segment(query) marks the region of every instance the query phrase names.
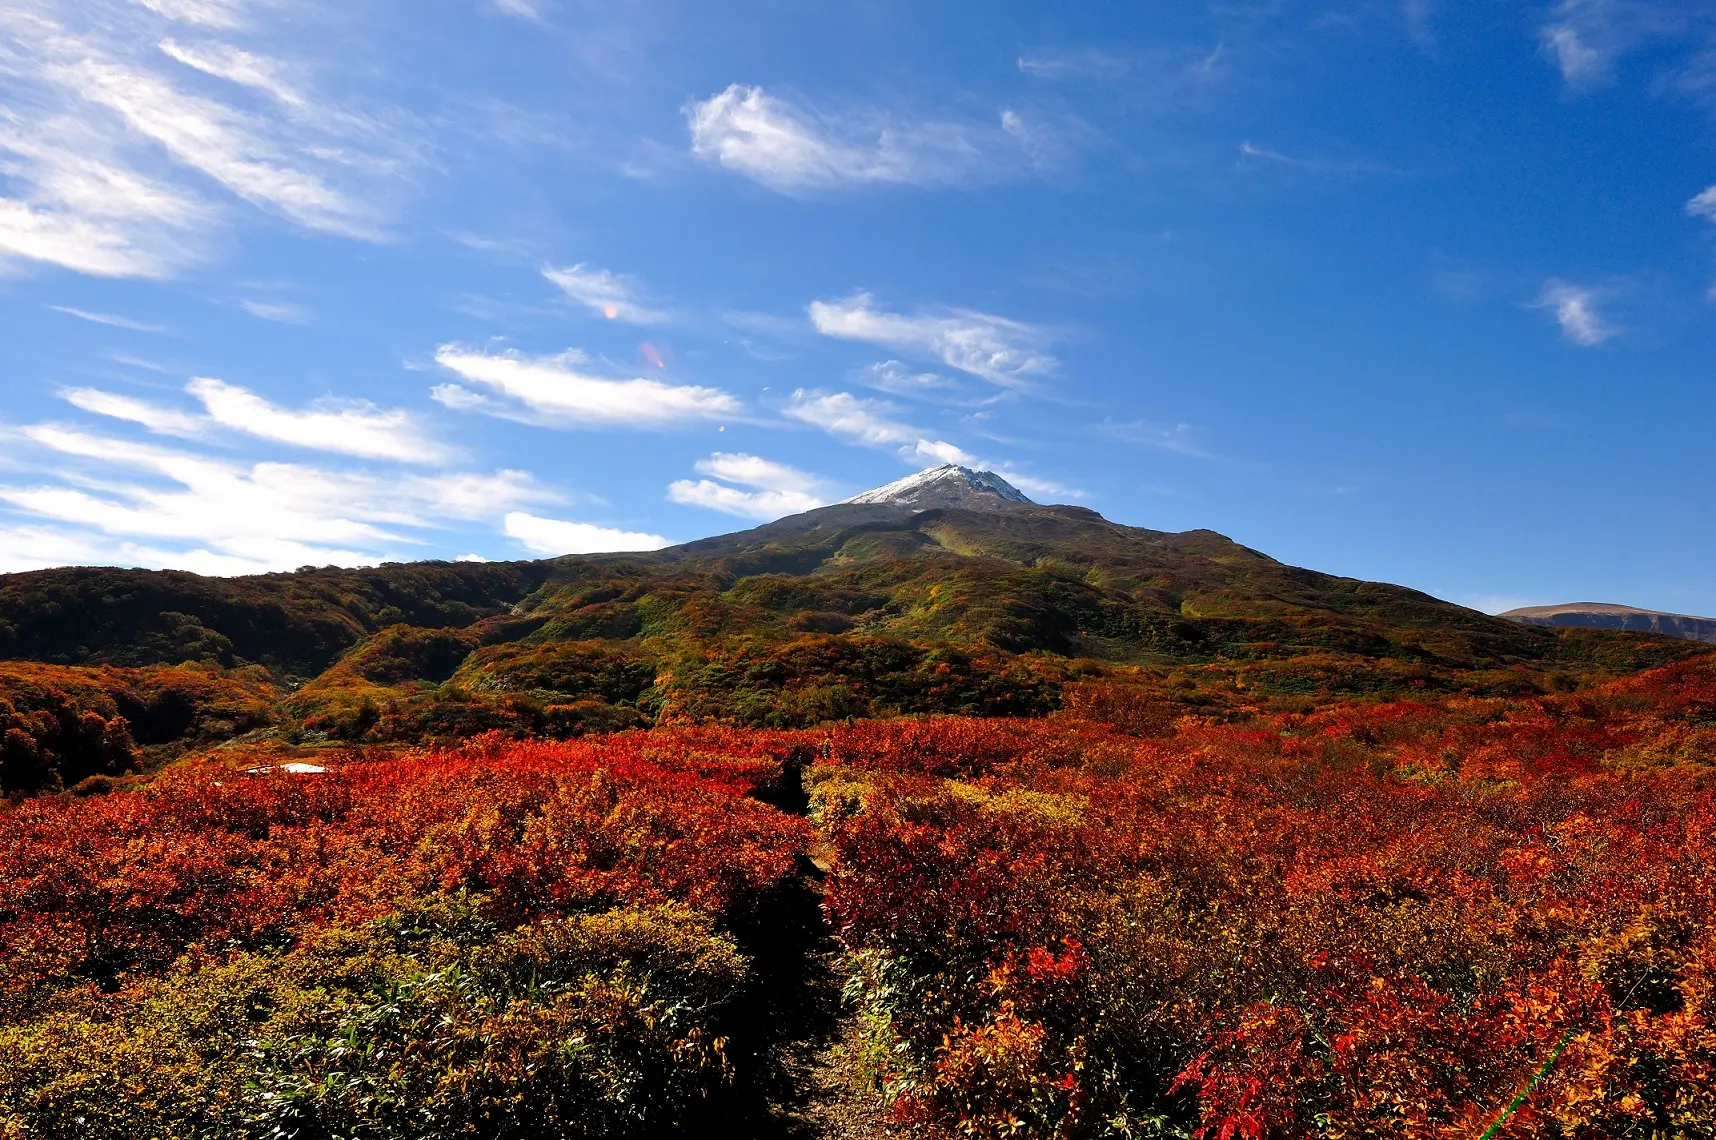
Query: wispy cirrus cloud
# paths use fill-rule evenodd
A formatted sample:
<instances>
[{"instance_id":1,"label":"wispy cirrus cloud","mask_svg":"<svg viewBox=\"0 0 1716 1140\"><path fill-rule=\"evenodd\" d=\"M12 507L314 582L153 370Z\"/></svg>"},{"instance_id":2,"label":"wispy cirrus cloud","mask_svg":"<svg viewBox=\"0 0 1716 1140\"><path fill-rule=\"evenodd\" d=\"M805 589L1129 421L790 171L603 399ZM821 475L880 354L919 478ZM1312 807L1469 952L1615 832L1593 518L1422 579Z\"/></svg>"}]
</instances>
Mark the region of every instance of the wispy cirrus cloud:
<instances>
[{"instance_id":1,"label":"wispy cirrus cloud","mask_svg":"<svg viewBox=\"0 0 1716 1140\"><path fill-rule=\"evenodd\" d=\"M1582 347L1596 347L1621 331L1603 316L1599 309L1604 293L1597 287L1578 285L1551 278L1544 286L1539 298L1530 306L1551 312L1565 339Z\"/></svg>"},{"instance_id":2,"label":"wispy cirrus cloud","mask_svg":"<svg viewBox=\"0 0 1716 1140\"><path fill-rule=\"evenodd\" d=\"M366 201L341 192L321 173L291 159L255 118L214 99L184 93L159 74L113 62L86 60L55 69L49 73L89 102L109 108L135 133L156 143L181 164L214 180L242 199L278 213L306 228L365 238L377 237L378 227Z\"/></svg>"},{"instance_id":3,"label":"wispy cirrus cloud","mask_svg":"<svg viewBox=\"0 0 1716 1140\"><path fill-rule=\"evenodd\" d=\"M899 409L885 401L861 398L850 393L797 389L781 410L789 418L818 428L839 439L860 445L892 449L906 462L924 462L970 464L977 460L969 453L947 441L930 439L927 433L898 419Z\"/></svg>"},{"instance_id":4,"label":"wispy cirrus cloud","mask_svg":"<svg viewBox=\"0 0 1716 1140\"><path fill-rule=\"evenodd\" d=\"M1068 499L1084 499L1089 497L1087 491L1058 482L1022 472L1007 462L994 466L995 472L1041 503L1059 502Z\"/></svg>"},{"instance_id":5,"label":"wispy cirrus cloud","mask_svg":"<svg viewBox=\"0 0 1716 1140\"><path fill-rule=\"evenodd\" d=\"M1712 185L1695 196L1686 203L1685 210L1688 215L1695 217L1701 217L1716 224L1716 185ZM1712 286L1706 295L1711 299L1716 301L1716 286Z\"/></svg>"},{"instance_id":6,"label":"wispy cirrus cloud","mask_svg":"<svg viewBox=\"0 0 1716 1140\"><path fill-rule=\"evenodd\" d=\"M442 464L454 458L455 452L428 437L414 415L402 409L382 409L366 401L324 399L305 409L286 409L245 388L212 378L191 379L185 390L202 404L203 413L198 415L127 396L89 388L76 388L63 393L69 404L94 414L135 423L154 433L195 438L223 429L260 439L301 448L365 458L416 464Z\"/></svg>"},{"instance_id":7,"label":"wispy cirrus cloud","mask_svg":"<svg viewBox=\"0 0 1716 1140\"><path fill-rule=\"evenodd\" d=\"M195 0L14 0L0 8L0 78L9 96L0 129L0 260L56 265L80 273L112 277L165 277L206 256L240 202L310 230L370 240L383 237L402 176L417 159L405 121L395 113L386 123L349 111L292 78L299 69L271 54L279 40L251 19L270 6Z\"/></svg>"},{"instance_id":8,"label":"wispy cirrus cloud","mask_svg":"<svg viewBox=\"0 0 1716 1140\"><path fill-rule=\"evenodd\" d=\"M265 93L276 102L295 110L310 109L310 101L287 80L285 67L277 60L221 43L183 44L171 38L160 40L159 51L180 64L211 76Z\"/></svg>"},{"instance_id":9,"label":"wispy cirrus cloud","mask_svg":"<svg viewBox=\"0 0 1716 1140\"><path fill-rule=\"evenodd\" d=\"M539 21L541 16L535 5L527 0L493 0L493 7L501 13L521 19L532 21Z\"/></svg>"},{"instance_id":10,"label":"wispy cirrus cloud","mask_svg":"<svg viewBox=\"0 0 1716 1140\"><path fill-rule=\"evenodd\" d=\"M310 313L302 306L292 302L245 299L239 301L239 307L253 317L278 323L298 325L308 324L311 320Z\"/></svg>"},{"instance_id":11,"label":"wispy cirrus cloud","mask_svg":"<svg viewBox=\"0 0 1716 1140\"><path fill-rule=\"evenodd\" d=\"M1017 111L1000 111L992 122L950 120L897 120L875 109L827 116L766 92L762 87L733 84L718 94L684 107L694 155L782 193L794 194L834 188L887 185L958 186L1012 177L1028 172L1035 157L1027 151L1020 136L1027 124Z\"/></svg>"},{"instance_id":12,"label":"wispy cirrus cloud","mask_svg":"<svg viewBox=\"0 0 1716 1140\"><path fill-rule=\"evenodd\" d=\"M121 394L90 388L74 388L62 393L64 399L75 407L93 414L137 424L152 433L190 438L206 435L212 423L208 418Z\"/></svg>"},{"instance_id":13,"label":"wispy cirrus cloud","mask_svg":"<svg viewBox=\"0 0 1716 1140\"><path fill-rule=\"evenodd\" d=\"M1289 155L1279 150L1244 140L1239 147L1241 166L1259 162L1299 170L1307 173L1333 176L1398 175L1403 171L1386 164L1364 159L1337 159Z\"/></svg>"},{"instance_id":14,"label":"wispy cirrus cloud","mask_svg":"<svg viewBox=\"0 0 1716 1140\"><path fill-rule=\"evenodd\" d=\"M813 301L807 309L814 328L824 336L876 344L890 349L936 359L953 368L1007 389L1029 390L1037 379L1055 372L1060 362L1046 349L1050 334L1036 325L971 310L959 309L909 315L876 309L872 295L861 292L836 301Z\"/></svg>"},{"instance_id":15,"label":"wispy cirrus cloud","mask_svg":"<svg viewBox=\"0 0 1716 1140\"><path fill-rule=\"evenodd\" d=\"M515 352L493 353L451 344L436 350L436 362L465 381L498 393L502 400L455 385L440 385L431 392L438 401L451 408L517 417L526 414L544 423L573 427L601 427L621 425L662 428L694 421L731 418L743 412L743 402L729 393L714 387L672 384L651 378L609 379L586 372L587 358L575 351L547 357L529 357Z\"/></svg>"},{"instance_id":16,"label":"wispy cirrus cloud","mask_svg":"<svg viewBox=\"0 0 1716 1140\"><path fill-rule=\"evenodd\" d=\"M169 19L216 30L234 30L245 26L244 11L247 6L245 0L137 0L146 8Z\"/></svg>"},{"instance_id":17,"label":"wispy cirrus cloud","mask_svg":"<svg viewBox=\"0 0 1716 1140\"><path fill-rule=\"evenodd\" d=\"M148 333L161 333L166 331L164 326L142 322L114 314L95 312L67 306L47 305L48 309L88 322L133 331Z\"/></svg>"},{"instance_id":18,"label":"wispy cirrus cloud","mask_svg":"<svg viewBox=\"0 0 1716 1140\"><path fill-rule=\"evenodd\" d=\"M1697 14L1698 5L1679 5L1652 0L1563 0L1554 6L1538 34L1545 54L1553 61L1569 88L1588 89L1612 80L1616 60L1649 42L1680 36L1708 19Z\"/></svg>"},{"instance_id":19,"label":"wispy cirrus cloud","mask_svg":"<svg viewBox=\"0 0 1716 1140\"><path fill-rule=\"evenodd\" d=\"M678 480L668 486L668 497L673 502L710 509L742 517L770 520L826 505L826 481L791 466L744 453L716 453L696 463L695 470L709 478Z\"/></svg>"},{"instance_id":20,"label":"wispy cirrus cloud","mask_svg":"<svg viewBox=\"0 0 1716 1140\"><path fill-rule=\"evenodd\" d=\"M499 528L503 513L555 498L522 471L440 472L400 476L277 462L244 463L52 425L34 425L13 433L9 449L23 464L34 464L38 479L14 478L0 484L0 504L35 521L21 526L0 521L0 534L19 539L0 559L9 568L72 562L181 567L214 574L252 573L326 563L358 565L399 557L441 532L486 523Z\"/></svg>"},{"instance_id":21,"label":"wispy cirrus cloud","mask_svg":"<svg viewBox=\"0 0 1716 1140\"><path fill-rule=\"evenodd\" d=\"M608 319L643 325L658 324L669 320L669 314L640 302L636 283L631 279L606 270L580 263L566 268L544 268L543 276L557 286L573 301Z\"/></svg>"},{"instance_id":22,"label":"wispy cirrus cloud","mask_svg":"<svg viewBox=\"0 0 1716 1140\"><path fill-rule=\"evenodd\" d=\"M1110 80L1124 78L1133 70L1134 62L1131 58L1095 48L1072 49L1039 49L1018 57L1017 66L1019 71L1034 78L1052 80Z\"/></svg>"},{"instance_id":23,"label":"wispy cirrus cloud","mask_svg":"<svg viewBox=\"0 0 1716 1140\"><path fill-rule=\"evenodd\" d=\"M957 403L965 400L965 387L957 381L938 373L914 371L898 360L890 360L871 364L860 372L857 378L863 385L894 395L934 402Z\"/></svg>"},{"instance_id":24,"label":"wispy cirrus cloud","mask_svg":"<svg viewBox=\"0 0 1716 1140\"><path fill-rule=\"evenodd\" d=\"M1213 457L1198 440L1198 432L1188 423L1162 424L1143 419L1119 422L1109 419L1098 425L1096 430L1106 436L1123 442L1137 444L1192 458L1209 459Z\"/></svg>"},{"instance_id":25,"label":"wispy cirrus cloud","mask_svg":"<svg viewBox=\"0 0 1716 1140\"><path fill-rule=\"evenodd\" d=\"M306 410L285 409L243 388L210 377L191 380L186 390L202 402L208 416L215 424L256 437L308 449L323 450L360 457L421 464L443 463L452 458L453 451L425 436L414 415L401 409L382 409L366 401L327 399Z\"/></svg>"}]
</instances>

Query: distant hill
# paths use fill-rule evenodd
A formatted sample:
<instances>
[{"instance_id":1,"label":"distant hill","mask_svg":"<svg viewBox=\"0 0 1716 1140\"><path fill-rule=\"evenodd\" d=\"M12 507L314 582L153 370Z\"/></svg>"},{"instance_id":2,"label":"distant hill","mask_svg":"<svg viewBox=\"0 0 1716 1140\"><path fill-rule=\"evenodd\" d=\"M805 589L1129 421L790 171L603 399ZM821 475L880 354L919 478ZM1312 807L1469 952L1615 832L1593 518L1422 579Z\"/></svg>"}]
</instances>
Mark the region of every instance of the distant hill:
<instances>
[{"instance_id":1,"label":"distant hill","mask_svg":"<svg viewBox=\"0 0 1716 1140\"><path fill-rule=\"evenodd\" d=\"M152 763L225 736L311 744L446 741L490 730L557 737L686 719L785 727L896 713L1044 714L1102 684L1150 694L1147 719L1189 710L1236 717L1251 707L1308 708L1325 697L1449 692L1512 695L1564 690L1693 654L1686 642L1602 629L1556 629L1489 616L1406 588L1294 568L1206 529L1175 533L1119 525L1084 507L1037 505L996 474L944 466L831 506L661 551L484 564L425 562L217 579L170 571L70 568L0 576L0 665L0 753L0 791L27 790L47 779Z\"/></svg>"},{"instance_id":2,"label":"distant hill","mask_svg":"<svg viewBox=\"0 0 1716 1140\"><path fill-rule=\"evenodd\" d=\"M1530 625L1637 631L1716 644L1716 619L1655 611L1617 604L1589 602L1577 602L1557 605L1518 608L1498 616Z\"/></svg>"}]
</instances>

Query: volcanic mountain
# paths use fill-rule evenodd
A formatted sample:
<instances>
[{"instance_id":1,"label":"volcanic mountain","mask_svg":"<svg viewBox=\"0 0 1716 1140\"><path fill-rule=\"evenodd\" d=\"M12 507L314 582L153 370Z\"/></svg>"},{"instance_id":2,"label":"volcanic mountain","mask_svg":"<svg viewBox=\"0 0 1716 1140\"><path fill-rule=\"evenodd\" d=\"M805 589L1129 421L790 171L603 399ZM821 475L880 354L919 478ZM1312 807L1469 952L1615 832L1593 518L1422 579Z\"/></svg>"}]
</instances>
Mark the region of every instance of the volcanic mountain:
<instances>
[{"instance_id":1,"label":"volcanic mountain","mask_svg":"<svg viewBox=\"0 0 1716 1140\"><path fill-rule=\"evenodd\" d=\"M843 505L871 505L880 504L906 506L920 510L936 508L1004 509L1008 504L1034 505L1031 500L1000 476L992 472L979 472L959 465L947 464L909 476L845 500Z\"/></svg>"},{"instance_id":2,"label":"volcanic mountain","mask_svg":"<svg viewBox=\"0 0 1716 1140\"><path fill-rule=\"evenodd\" d=\"M116 717L151 757L234 737L305 743L438 741L488 731L565 735L676 719L784 726L897 713L1044 714L1095 684L1143 687L1179 707L1221 710L1356 694L1399 696L1418 692L1525 693L1570 687L1687 655L1694 647L1641 633L1543 627L1492 617L1401 587L1288 566L1212 531L1165 532L1117 524L1084 507L1036 504L995 473L945 465L805 514L659 551L486 564L426 562L217 579L173 571L70 568L0 576L0 701L0 734L18 723L18 759L0 758L0 785L16 789L70 755L107 756L104 732Z\"/></svg>"}]
</instances>

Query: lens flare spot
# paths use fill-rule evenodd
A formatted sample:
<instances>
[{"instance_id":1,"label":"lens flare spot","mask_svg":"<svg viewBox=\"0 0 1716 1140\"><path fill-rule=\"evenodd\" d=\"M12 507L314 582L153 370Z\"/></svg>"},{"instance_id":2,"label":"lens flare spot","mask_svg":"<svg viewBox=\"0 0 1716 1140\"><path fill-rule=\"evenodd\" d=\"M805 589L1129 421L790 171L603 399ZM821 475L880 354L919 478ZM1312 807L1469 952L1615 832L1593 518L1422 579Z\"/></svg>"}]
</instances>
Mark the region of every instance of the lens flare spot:
<instances>
[{"instance_id":1,"label":"lens flare spot","mask_svg":"<svg viewBox=\"0 0 1716 1140\"><path fill-rule=\"evenodd\" d=\"M659 368L666 366L660 349L654 344L650 342L645 342L640 345L639 351L644 360Z\"/></svg>"},{"instance_id":2,"label":"lens flare spot","mask_svg":"<svg viewBox=\"0 0 1716 1140\"><path fill-rule=\"evenodd\" d=\"M611 304L604 307L602 311L605 318L612 320L616 318L618 314L618 308Z\"/></svg>"}]
</instances>

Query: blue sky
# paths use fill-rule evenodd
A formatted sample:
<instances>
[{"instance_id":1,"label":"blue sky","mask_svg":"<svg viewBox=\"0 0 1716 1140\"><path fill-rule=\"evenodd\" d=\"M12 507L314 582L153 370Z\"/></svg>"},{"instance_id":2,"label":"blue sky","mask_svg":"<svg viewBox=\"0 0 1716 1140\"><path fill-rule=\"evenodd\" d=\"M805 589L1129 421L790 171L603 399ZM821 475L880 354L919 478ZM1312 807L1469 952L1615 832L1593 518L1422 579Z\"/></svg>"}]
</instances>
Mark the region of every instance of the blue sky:
<instances>
[{"instance_id":1,"label":"blue sky","mask_svg":"<svg viewBox=\"0 0 1716 1140\"><path fill-rule=\"evenodd\" d=\"M1716 4L1586 0L1544 5L1416 0L1345 4L576 3L571 0L7 0L0 26L0 571L88 561L223 573L433 557L504 558L661 545L755 524L951 460L998 469L1039 501L1080 502L1124 523L1169 530L1210 527L1289 562L1415 586L1481 608L1584 598L1716 614L1712 367L1716 338Z\"/></svg>"}]
</instances>

